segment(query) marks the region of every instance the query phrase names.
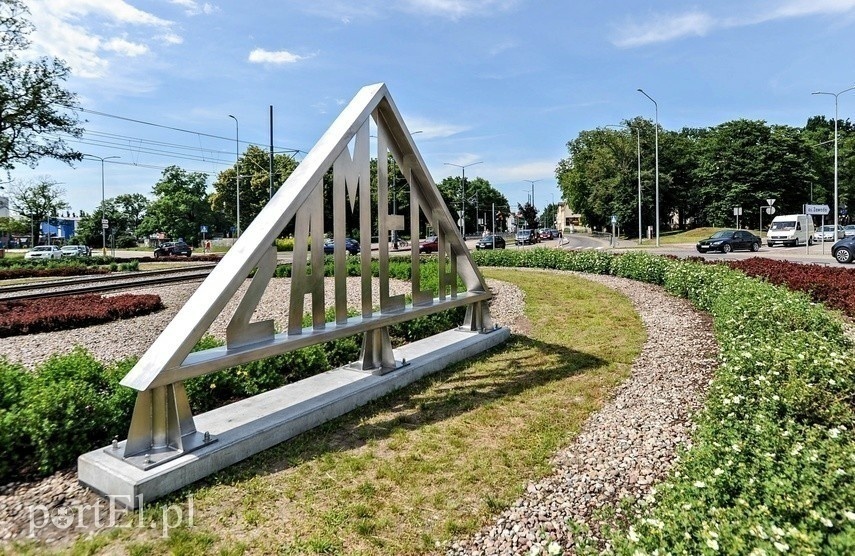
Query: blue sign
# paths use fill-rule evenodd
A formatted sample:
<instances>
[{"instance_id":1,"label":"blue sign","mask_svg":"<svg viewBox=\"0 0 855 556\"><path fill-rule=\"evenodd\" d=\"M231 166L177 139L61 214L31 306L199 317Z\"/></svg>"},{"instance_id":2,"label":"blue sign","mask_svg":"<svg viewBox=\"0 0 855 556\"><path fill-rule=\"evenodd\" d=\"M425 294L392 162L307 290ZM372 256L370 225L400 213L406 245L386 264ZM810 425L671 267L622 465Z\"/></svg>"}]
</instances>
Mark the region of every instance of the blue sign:
<instances>
[{"instance_id":1,"label":"blue sign","mask_svg":"<svg viewBox=\"0 0 855 556\"><path fill-rule=\"evenodd\" d=\"M204 225L200 226L200 232L203 233L207 233L208 231L208 227Z\"/></svg>"}]
</instances>

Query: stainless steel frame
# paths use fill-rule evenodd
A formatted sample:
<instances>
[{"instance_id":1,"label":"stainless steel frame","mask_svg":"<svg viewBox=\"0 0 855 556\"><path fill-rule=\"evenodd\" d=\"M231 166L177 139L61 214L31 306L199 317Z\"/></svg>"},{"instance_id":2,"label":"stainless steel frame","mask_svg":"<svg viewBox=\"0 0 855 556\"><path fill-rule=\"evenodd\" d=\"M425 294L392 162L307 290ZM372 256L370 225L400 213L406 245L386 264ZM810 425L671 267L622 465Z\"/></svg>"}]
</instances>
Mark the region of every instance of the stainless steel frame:
<instances>
[{"instance_id":1,"label":"stainless steel frame","mask_svg":"<svg viewBox=\"0 0 855 556\"><path fill-rule=\"evenodd\" d=\"M144 470L216 440L196 430L183 385L183 380L323 342L361 333L365 334L360 358L350 366L371 373L389 373L404 363L394 360L388 326L457 306L467 306L463 329L484 333L494 329L488 306L491 294L457 231L454 222L384 84L363 87L310 152L121 383L139 391L125 450L106 449ZM411 236L418 238L420 217L428 221L439 237L440 291L437 298L421 290L418 242L412 241L412 303L407 306L403 295L390 296L388 234L404 229L404 216L389 213L387 152L391 153L409 183ZM250 321L276 266L275 238L292 218L296 228L287 331L277 334L271 321ZM361 259L361 315L347 317L345 238L345 213L348 200L352 211L358 198L359 204ZM331 166L333 171L335 323L325 323L323 273L323 176ZM255 275L229 322L226 346L192 353L192 349L237 292L253 268ZM380 311L372 306L371 245L371 210L378 210ZM377 204L371 204L369 125L372 119L377 126ZM312 326L302 328L305 295L311 295ZM458 278L466 286L463 294L457 291Z\"/></svg>"}]
</instances>

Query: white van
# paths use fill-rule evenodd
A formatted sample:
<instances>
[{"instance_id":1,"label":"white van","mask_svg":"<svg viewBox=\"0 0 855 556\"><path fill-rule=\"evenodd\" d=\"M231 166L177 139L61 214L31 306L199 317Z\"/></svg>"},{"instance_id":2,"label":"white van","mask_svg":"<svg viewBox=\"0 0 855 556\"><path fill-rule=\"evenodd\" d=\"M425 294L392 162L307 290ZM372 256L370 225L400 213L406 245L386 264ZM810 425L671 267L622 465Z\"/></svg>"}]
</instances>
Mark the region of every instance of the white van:
<instances>
[{"instance_id":1,"label":"white van","mask_svg":"<svg viewBox=\"0 0 855 556\"><path fill-rule=\"evenodd\" d=\"M793 215L783 215L774 217L767 233L767 244L770 248L776 245L784 245L795 246L807 244L812 245L815 229L813 221L811 216L804 214L795 214Z\"/></svg>"}]
</instances>

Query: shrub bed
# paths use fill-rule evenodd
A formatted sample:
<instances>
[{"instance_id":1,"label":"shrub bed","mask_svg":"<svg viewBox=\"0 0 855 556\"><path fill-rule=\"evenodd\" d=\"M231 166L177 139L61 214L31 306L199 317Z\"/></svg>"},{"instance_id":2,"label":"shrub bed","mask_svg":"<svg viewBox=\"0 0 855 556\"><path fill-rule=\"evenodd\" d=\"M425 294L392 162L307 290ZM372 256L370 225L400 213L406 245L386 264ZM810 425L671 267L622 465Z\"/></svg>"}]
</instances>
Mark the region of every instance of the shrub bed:
<instances>
[{"instance_id":1,"label":"shrub bed","mask_svg":"<svg viewBox=\"0 0 855 556\"><path fill-rule=\"evenodd\" d=\"M761 277L772 284L783 285L792 290L806 292L815 302L820 302L831 308L840 310L848 316L855 318L855 269L851 269L813 264L802 264L763 258L752 258L744 260L728 262L728 266L740 270L750 276Z\"/></svg>"},{"instance_id":2,"label":"shrub bed","mask_svg":"<svg viewBox=\"0 0 855 556\"><path fill-rule=\"evenodd\" d=\"M54 356L31 372L0 357L0 480L45 475L73 464L81 453L105 445L115 436L125 437L137 392L118 383L136 362L135 357L109 366L102 365L83 349L77 347L70 355ZM188 380L185 384L193 412L203 412L328 370L355 360L361 348L362 336L357 335L317 345ZM420 339L452 328L461 322L466 308L456 308L390 327L390 335L394 346ZM205 335L193 350L201 350L223 345L215 338ZM436 274L437 265L425 264L425 274ZM334 321L334 309L330 308L326 315L327 321ZM303 325L311 326L311 315L305 315Z\"/></svg>"},{"instance_id":3,"label":"shrub bed","mask_svg":"<svg viewBox=\"0 0 855 556\"><path fill-rule=\"evenodd\" d=\"M771 283L774 270L762 281L725 266L673 260L636 251L618 256L571 252L544 253L536 250L475 253L479 264L581 270L619 275L663 285L669 292L689 299L692 303L713 316L721 363L702 412L698 416L691 448L684 452L670 479L658 486L654 495L638 504L627 528L613 532L613 550L620 554L711 554L716 552L754 554L855 554L855 434L855 407L855 367L851 364L852 344L843 336L841 320L812 301L807 293L790 291Z\"/></svg>"},{"instance_id":4,"label":"shrub bed","mask_svg":"<svg viewBox=\"0 0 855 556\"><path fill-rule=\"evenodd\" d=\"M0 301L0 337L5 337L77 328L148 314L164 308L159 296L151 294L123 294L105 297L95 294L79 295L43 298L15 301Z\"/></svg>"}]
</instances>

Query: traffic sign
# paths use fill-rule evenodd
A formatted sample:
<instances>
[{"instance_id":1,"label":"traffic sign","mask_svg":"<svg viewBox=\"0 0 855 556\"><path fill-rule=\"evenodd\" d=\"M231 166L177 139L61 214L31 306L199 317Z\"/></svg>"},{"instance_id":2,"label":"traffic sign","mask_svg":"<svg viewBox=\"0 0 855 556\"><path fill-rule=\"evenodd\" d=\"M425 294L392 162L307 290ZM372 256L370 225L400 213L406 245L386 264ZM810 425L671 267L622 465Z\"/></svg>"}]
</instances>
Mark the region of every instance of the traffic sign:
<instances>
[{"instance_id":1,"label":"traffic sign","mask_svg":"<svg viewBox=\"0 0 855 556\"><path fill-rule=\"evenodd\" d=\"M616 224L617 222L617 217L614 215L612 215L611 218L611 222L612 224Z\"/></svg>"},{"instance_id":2,"label":"traffic sign","mask_svg":"<svg viewBox=\"0 0 855 556\"><path fill-rule=\"evenodd\" d=\"M733 210L733 215L736 216L741 216L742 214L742 207L734 207Z\"/></svg>"},{"instance_id":3,"label":"traffic sign","mask_svg":"<svg viewBox=\"0 0 855 556\"><path fill-rule=\"evenodd\" d=\"M770 206L773 205L776 199L774 198L767 198L766 201Z\"/></svg>"},{"instance_id":4,"label":"traffic sign","mask_svg":"<svg viewBox=\"0 0 855 556\"><path fill-rule=\"evenodd\" d=\"M102 222L102 228L104 229L108 229L109 227L108 221L104 220Z\"/></svg>"},{"instance_id":5,"label":"traffic sign","mask_svg":"<svg viewBox=\"0 0 855 556\"><path fill-rule=\"evenodd\" d=\"M765 208L767 214L774 214L776 211L775 207L771 206Z\"/></svg>"},{"instance_id":6,"label":"traffic sign","mask_svg":"<svg viewBox=\"0 0 855 556\"><path fill-rule=\"evenodd\" d=\"M107 226L108 226L108 219L104 218L101 221L102 225Z\"/></svg>"},{"instance_id":7,"label":"traffic sign","mask_svg":"<svg viewBox=\"0 0 855 556\"><path fill-rule=\"evenodd\" d=\"M200 232L203 233L207 233L208 231L208 227L205 225L201 225L200 228Z\"/></svg>"},{"instance_id":8,"label":"traffic sign","mask_svg":"<svg viewBox=\"0 0 855 556\"><path fill-rule=\"evenodd\" d=\"M813 215L828 215L830 211L829 205L809 205L811 204L805 206L806 214Z\"/></svg>"}]
</instances>

